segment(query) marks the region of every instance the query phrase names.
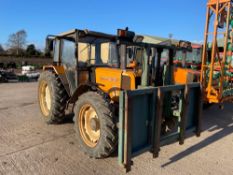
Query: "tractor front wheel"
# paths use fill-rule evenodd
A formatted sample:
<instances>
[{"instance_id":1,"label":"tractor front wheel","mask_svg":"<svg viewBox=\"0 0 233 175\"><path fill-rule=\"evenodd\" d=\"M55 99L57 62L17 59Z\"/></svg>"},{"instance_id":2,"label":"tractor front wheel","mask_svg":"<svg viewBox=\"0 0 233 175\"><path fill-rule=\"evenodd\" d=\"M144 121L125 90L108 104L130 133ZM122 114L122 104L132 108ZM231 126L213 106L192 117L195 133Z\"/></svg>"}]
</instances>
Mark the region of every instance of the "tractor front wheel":
<instances>
[{"instance_id":1,"label":"tractor front wheel","mask_svg":"<svg viewBox=\"0 0 233 175\"><path fill-rule=\"evenodd\" d=\"M114 120L114 116L110 108L110 104L104 97L99 94L95 92L87 92L79 97L78 101L76 102L75 109L75 115L74 119L75 123L75 129L78 141L81 148L86 154L93 158L102 158L107 157L115 150L117 143L117 136L116 121Z\"/></svg>"}]
</instances>

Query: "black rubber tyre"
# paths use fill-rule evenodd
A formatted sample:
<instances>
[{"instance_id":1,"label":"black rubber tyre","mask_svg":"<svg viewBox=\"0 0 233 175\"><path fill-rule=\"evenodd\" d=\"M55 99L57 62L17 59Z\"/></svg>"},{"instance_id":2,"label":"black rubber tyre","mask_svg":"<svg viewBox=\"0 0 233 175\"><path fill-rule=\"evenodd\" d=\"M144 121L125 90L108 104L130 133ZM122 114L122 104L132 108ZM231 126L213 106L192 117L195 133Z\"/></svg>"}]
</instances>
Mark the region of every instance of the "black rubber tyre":
<instances>
[{"instance_id":1,"label":"black rubber tyre","mask_svg":"<svg viewBox=\"0 0 233 175\"><path fill-rule=\"evenodd\" d=\"M116 121L113 114L110 103L101 95L96 92L92 92L90 91L80 96L77 102L76 103L74 110L75 115L74 119L75 125L74 127L76 132L76 136L80 147L84 152L86 154L90 157L99 159L100 158L104 158L110 156L115 150L117 146L117 132ZM87 104L92 106L98 116L100 135L100 136L95 146L93 147L88 146L85 142L82 136L79 123L79 115L81 110L83 106L87 105Z\"/></svg>"},{"instance_id":2,"label":"black rubber tyre","mask_svg":"<svg viewBox=\"0 0 233 175\"><path fill-rule=\"evenodd\" d=\"M49 124L56 124L60 123L64 120L65 114L66 103L68 99L68 95L58 76L57 75L53 73L48 71L45 71L41 73L38 81L39 82L38 91L38 96L39 104L44 120ZM51 107L46 111L43 110L42 101L42 91L43 87L42 87L45 83L48 88L49 88L50 93Z\"/></svg>"}]
</instances>

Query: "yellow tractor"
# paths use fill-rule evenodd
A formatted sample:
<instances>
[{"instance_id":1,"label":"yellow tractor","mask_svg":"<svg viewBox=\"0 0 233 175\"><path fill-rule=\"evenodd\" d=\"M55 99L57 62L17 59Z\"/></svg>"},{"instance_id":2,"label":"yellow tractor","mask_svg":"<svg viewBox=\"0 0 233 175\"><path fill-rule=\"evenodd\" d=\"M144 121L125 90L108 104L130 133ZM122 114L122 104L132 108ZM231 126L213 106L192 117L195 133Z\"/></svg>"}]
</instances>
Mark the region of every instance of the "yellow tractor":
<instances>
[{"instance_id":1,"label":"yellow tractor","mask_svg":"<svg viewBox=\"0 0 233 175\"><path fill-rule=\"evenodd\" d=\"M174 54L176 50L190 50L189 42L180 42L178 47L143 43L142 36L138 36L133 32L126 30L118 29L117 35L113 35L86 30L80 30L76 29L71 31L57 35L58 36L49 35L46 40L46 45L47 51L53 55L53 65L48 65L43 67L43 71L40 76L39 81L38 95L40 108L46 122L50 124L55 123L61 123L65 117L65 110L72 105L74 112L74 126L79 144L85 153L94 158L101 158L109 156L117 147L119 137L123 136L126 130L121 131L123 123L118 117L124 115L127 110L134 109L125 107L121 101L123 99L122 92L139 92L143 94L143 91L147 92L150 88L161 87L174 84L172 67ZM170 108L164 112L159 125L165 134L181 121L179 118L167 114L170 109L174 109L173 102L168 105L163 105ZM135 117L134 123L143 123L143 128L140 132L142 133L147 127L154 128L154 125L147 123L152 123L153 117L144 121L137 121ZM178 91L183 90L186 86L175 86L175 85L164 90L168 91L174 89ZM151 105L157 106L148 100L144 102L140 100L138 104L143 103L141 106L145 105L144 109ZM169 50L167 60L161 59L161 56L164 50ZM169 98L170 93L166 93L164 101L169 101L174 98ZM176 98L175 103L177 105L181 104ZM157 90L153 88L150 92ZM143 119L143 114L139 119ZM118 151L122 149L118 146ZM145 135L147 138L152 136ZM184 105L179 107L183 109ZM121 141L119 145L123 146ZM136 113L132 117L138 114Z\"/></svg>"},{"instance_id":2,"label":"yellow tractor","mask_svg":"<svg viewBox=\"0 0 233 175\"><path fill-rule=\"evenodd\" d=\"M85 153L94 158L108 157L118 147L118 162L129 171L132 164L132 158L147 151L153 152L153 157L158 157L160 146L178 140L180 144L184 144L185 134L188 130L194 130L198 137L201 132L201 118L202 102L209 103L221 103L227 101L232 101L233 97L232 83L233 79L232 52L233 39L232 35L233 29L232 0L209 0L207 4L207 15L201 71L191 71L185 68L174 67L173 62L177 51L184 53L191 50L191 42L181 41L176 45L156 44L143 43L143 37L127 30L118 29L117 36L93 31L76 29L56 36L51 35L46 38L46 50L53 55L53 65L44 66L39 81L38 95L40 108L46 123L61 123L65 117L65 110L72 105L74 113L74 126L79 144ZM218 47L218 36L221 33L225 34L222 55ZM214 32L209 31L210 20L211 16L215 16L214 27ZM213 38L212 49L208 51L208 43ZM224 32L218 31L219 27Z\"/></svg>"}]
</instances>

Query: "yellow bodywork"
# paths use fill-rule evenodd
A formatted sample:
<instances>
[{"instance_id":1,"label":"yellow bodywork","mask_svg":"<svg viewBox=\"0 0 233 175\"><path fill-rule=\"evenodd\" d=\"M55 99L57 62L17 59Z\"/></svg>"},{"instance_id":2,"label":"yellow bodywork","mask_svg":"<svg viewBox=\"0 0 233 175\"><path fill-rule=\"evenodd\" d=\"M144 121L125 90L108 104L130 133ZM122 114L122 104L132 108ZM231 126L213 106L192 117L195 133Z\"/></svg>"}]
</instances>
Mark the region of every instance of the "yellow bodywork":
<instances>
[{"instance_id":1,"label":"yellow bodywork","mask_svg":"<svg viewBox=\"0 0 233 175\"><path fill-rule=\"evenodd\" d=\"M122 82L122 76L127 77L130 82L125 82L130 86L126 89L129 90L135 90L136 88L136 84L135 80L136 76L139 76L131 69L129 69L124 71L118 68L114 68L100 67L101 68L96 68L95 72L96 84L97 84L99 89L108 94L113 101L118 101L121 89L124 84L123 80ZM57 75L65 74L65 71L63 66L59 66L49 65L43 67L43 70L53 70ZM81 71L79 75L79 83L82 84L88 83L89 79L89 72L87 71Z\"/></svg>"},{"instance_id":2,"label":"yellow bodywork","mask_svg":"<svg viewBox=\"0 0 233 175\"><path fill-rule=\"evenodd\" d=\"M113 101L118 101L120 92L121 89L123 84L122 79L123 76L126 76L130 78L130 82L128 82L130 86L128 90L134 90L136 85L135 80L135 75L133 71L131 70L122 71L121 69L107 68L96 68L96 83L97 83L99 88L106 93L108 93L110 97Z\"/></svg>"},{"instance_id":3,"label":"yellow bodywork","mask_svg":"<svg viewBox=\"0 0 233 175\"><path fill-rule=\"evenodd\" d=\"M176 68L175 67L173 76L174 78L174 83L177 84L185 84L194 82L194 75L191 71L190 73L190 69L180 68Z\"/></svg>"}]
</instances>

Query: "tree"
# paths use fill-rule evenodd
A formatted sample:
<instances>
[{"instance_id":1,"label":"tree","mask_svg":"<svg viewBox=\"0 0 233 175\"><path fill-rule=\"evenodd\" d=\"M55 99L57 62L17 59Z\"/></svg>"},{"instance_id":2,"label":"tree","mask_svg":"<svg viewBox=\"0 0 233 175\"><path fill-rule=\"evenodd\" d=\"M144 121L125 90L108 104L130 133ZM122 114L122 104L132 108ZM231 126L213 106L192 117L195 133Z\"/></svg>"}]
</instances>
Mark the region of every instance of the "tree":
<instances>
[{"instance_id":1,"label":"tree","mask_svg":"<svg viewBox=\"0 0 233 175\"><path fill-rule=\"evenodd\" d=\"M4 53L5 51L2 45L0 43L0 54Z\"/></svg>"},{"instance_id":2,"label":"tree","mask_svg":"<svg viewBox=\"0 0 233 175\"><path fill-rule=\"evenodd\" d=\"M30 44L29 46L28 44L25 54L28 56L42 56L42 52L38 49L37 50L34 44Z\"/></svg>"},{"instance_id":3,"label":"tree","mask_svg":"<svg viewBox=\"0 0 233 175\"><path fill-rule=\"evenodd\" d=\"M26 44L26 42L27 34L25 30L21 30L17 32L10 35L8 41L9 48L12 52L17 54L18 55L23 51Z\"/></svg>"},{"instance_id":4,"label":"tree","mask_svg":"<svg viewBox=\"0 0 233 175\"><path fill-rule=\"evenodd\" d=\"M37 55L38 50L37 52L36 48L34 44L30 44L29 46L28 44L26 51L26 55L30 56L34 56Z\"/></svg>"}]
</instances>

